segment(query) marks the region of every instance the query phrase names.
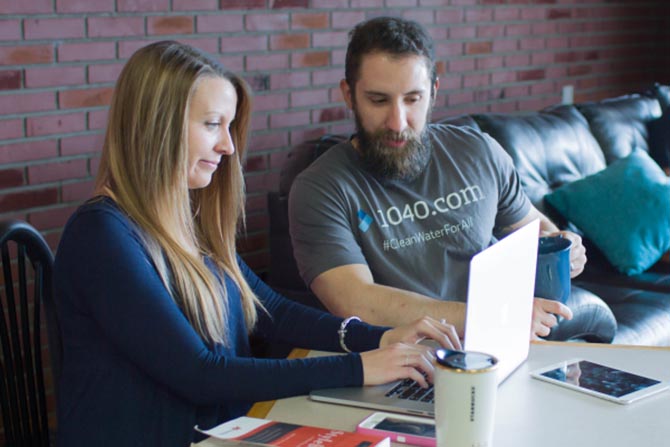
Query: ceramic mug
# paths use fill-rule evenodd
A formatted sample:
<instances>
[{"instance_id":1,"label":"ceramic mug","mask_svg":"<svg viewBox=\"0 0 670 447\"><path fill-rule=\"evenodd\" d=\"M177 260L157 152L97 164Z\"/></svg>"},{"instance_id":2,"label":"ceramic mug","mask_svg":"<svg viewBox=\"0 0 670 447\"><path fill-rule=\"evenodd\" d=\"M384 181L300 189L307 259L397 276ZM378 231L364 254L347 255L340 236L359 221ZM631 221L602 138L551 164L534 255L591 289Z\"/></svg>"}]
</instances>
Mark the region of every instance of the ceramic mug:
<instances>
[{"instance_id":1,"label":"ceramic mug","mask_svg":"<svg viewBox=\"0 0 670 447\"><path fill-rule=\"evenodd\" d=\"M544 298L560 301L561 303L566 304L570 296L571 286L570 269L570 249L572 244L570 240L562 237L541 237L539 240L537 266L534 293L535 297Z\"/></svg>"}]
</instances>

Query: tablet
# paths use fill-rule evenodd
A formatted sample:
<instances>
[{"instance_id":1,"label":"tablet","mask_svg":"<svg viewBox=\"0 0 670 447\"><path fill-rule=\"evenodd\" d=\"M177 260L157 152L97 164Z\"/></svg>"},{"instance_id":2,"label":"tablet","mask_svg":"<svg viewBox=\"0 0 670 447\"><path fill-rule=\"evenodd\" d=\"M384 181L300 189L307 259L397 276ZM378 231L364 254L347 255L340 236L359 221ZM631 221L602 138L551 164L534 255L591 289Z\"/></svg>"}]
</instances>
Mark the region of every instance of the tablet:
<instances>
[{"instance_id":1,"label":"tablet","mask_svg":"<svg viewBox=\"0 0 670 447\"><path fill-rule=\"evenodd\" d=\"M573 359L539 369L530 373L532 377L579 391L598 397L621 404L627 404L662 391L670 387L670 383L635 374L615 368L580 359Z\"/></svg>"}]
</instances>

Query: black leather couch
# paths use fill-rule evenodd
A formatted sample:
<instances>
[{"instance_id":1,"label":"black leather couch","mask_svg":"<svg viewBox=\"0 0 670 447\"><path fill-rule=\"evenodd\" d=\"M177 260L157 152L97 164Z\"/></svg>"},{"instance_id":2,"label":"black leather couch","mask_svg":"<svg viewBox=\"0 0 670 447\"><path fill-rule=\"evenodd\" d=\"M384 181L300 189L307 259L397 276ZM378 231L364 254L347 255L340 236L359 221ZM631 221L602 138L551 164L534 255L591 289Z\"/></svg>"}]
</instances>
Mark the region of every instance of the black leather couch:
<instances>
[{"instance_id":1,"label":"black leather couch","mask_svg":"<svg viewBox=\"0 0 670 447\"><path fill-rule=\"evenodd\" d=\"M656 85L643 95L636 94L594 102L572 105L563 105L536 112L520 114L477 114L444 119L439 122L462 126L470 126L488 133L511 155L527 193L536 207L548 215L563 228L581 232L545 203L544 196L559 187L602 170L611 163L628 155L635 149L645 150L667 171L670 148L670 87ZM663 260L644 272L633 276L627 276L617 271L597 248L585 237L589 260L585 272L573 281L573 291L568 303L576 318L563 322L553 330L550 339L645 345L670 345L670 261ZM294 177L330 147L346 138L342 135L329 135L303 143L293 149L281 173L279 190L269 194L271 264L269 278L269 284L290 298L317 307L322 306L305 286L297 272L288 230L287 198Z\"/></svg>"}]
</instances>

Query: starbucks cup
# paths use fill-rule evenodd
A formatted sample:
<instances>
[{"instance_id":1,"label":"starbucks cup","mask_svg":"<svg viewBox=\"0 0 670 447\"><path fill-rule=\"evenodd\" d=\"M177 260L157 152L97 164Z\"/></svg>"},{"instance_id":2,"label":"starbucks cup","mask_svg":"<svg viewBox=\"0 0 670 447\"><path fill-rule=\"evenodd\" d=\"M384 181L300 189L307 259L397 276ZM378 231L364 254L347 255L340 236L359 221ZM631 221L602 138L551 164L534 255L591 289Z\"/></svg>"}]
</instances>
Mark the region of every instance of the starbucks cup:
<instances>
[{"instance_id":1,"label":"starbucks cup","mask_svg":"<svg viewBox=\"0 0 670 447\"><path fill-rule=\"evenodd\" d=\"M492 443L497 387L497 371L498 361L493 355L477 352L469 352L438 349L436 353L435 386L435 415L437 447L490 447Z\"/></svg>"}]
</instances>

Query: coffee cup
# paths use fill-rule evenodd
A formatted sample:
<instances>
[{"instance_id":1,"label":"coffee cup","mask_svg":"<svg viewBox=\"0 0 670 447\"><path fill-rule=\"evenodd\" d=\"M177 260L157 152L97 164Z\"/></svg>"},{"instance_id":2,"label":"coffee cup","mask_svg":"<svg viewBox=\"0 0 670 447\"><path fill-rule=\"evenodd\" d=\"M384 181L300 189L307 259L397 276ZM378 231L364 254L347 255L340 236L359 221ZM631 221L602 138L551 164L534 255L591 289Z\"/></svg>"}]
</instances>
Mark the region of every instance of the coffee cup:
<instances>
[{"instance_id":1,"label":"coffee cup","mask_svg":"<svg viewBox=\"0 0 670 447\"><path fill-rule=\"evenodd\" d=\"M498 361L494 356L478 352L437 349L436 354L435 383L435 415L437 447L456 447L471 446L490 447L492 442L497 389L497 371Z\"/></svg>"},{"instance_id":2,"label":"coffee cup","mask_svg":"<svg viewBox=\"0 0 670 447\"><path fill-rule=\"evenodd\" d=\"M557 237L543 237L539 238L537 265L534 294L537 297L550 299L559 301L565 305L570 297L571 286L570 269L570 249L572 244L570 240L559 236Z\"/></svg>"}]
</instances>

